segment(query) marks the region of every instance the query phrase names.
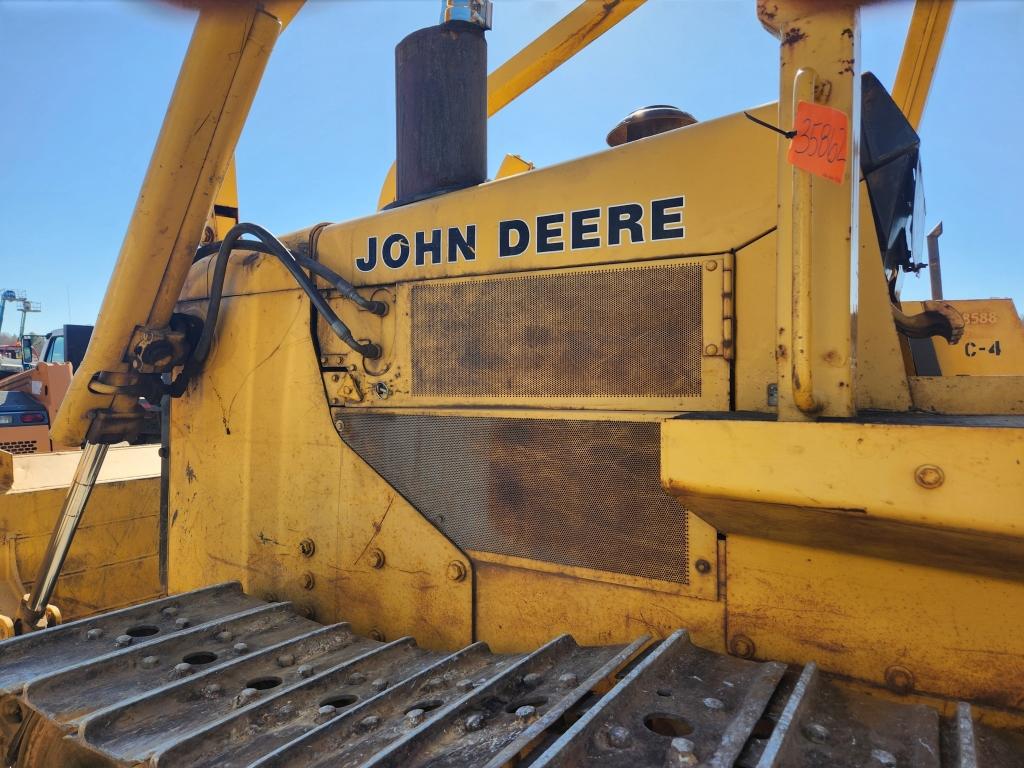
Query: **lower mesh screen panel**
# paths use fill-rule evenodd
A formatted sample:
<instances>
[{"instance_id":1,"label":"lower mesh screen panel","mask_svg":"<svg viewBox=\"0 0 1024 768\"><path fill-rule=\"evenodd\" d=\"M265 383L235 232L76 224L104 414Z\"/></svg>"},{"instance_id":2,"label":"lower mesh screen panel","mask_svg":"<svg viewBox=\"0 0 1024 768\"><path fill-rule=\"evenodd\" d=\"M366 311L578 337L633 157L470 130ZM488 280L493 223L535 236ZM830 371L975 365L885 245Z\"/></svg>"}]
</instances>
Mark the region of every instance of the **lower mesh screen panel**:
<instances>
[{"instance_id":1,"label":"lower mesh screen panel","mask_svg":"<svg viewBox=\"0 0 1024 768\"><path fill-rule=\"evenodd\" d=\"M427 281L411 286L412 366L411 395L428 397L697 397L701 395L702 309L702 268L699 262L511 276L467 281Z\"/></svg>"},{"instance_id":2,"label":"lower mesh screen panel","mask_svg":"<svg viewBox=\"0 0 1024 768\"><path fill-rule=\"evenodd\" d=\"M339 417L344 421L342 437L365 461L460 548L687 584L687 512L660 487L660 431L658 423L490 418L380 414L347 409Z\"/></svg>"}]
</instances>

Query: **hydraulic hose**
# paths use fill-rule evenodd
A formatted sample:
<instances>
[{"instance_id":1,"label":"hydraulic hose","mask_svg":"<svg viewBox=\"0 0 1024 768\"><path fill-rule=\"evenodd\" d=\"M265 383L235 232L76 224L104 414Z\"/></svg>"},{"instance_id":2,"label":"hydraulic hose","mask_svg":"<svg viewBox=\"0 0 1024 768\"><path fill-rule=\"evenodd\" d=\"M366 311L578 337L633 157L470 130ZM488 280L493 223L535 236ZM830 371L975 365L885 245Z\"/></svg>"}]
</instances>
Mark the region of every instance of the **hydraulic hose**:
<instances>
[{"instance_id":1,"label":"hydraulic hose","mask_svg":"<svg viewBox=\"0 0 1024 768\"><path fill-rule=\"evenodd\" d=\"M305 274L295 257L277 238L260 226L250 223L239 223L232 228L221 242L217 252L209 299L209 307L203 330L193 352L192 358L198 367L205 362L210 350L219 313L228 261L231 251L243 247L269 254L278 258L310 300L316 310L327 322L333 332L350 348L369 359L380 358L381 348L372 342L362 343L356 340L347 326L334 312L316 287ZM247 234L255 237L261 247L253 248L254 243L240 239Z\"/></svg>"},{"instance_id":2,"label":"hydraulic hose","mask_svg":"<svg viewBox=\"0 0 1024 768\"><path fill-rule=\"evenodd\" d=\"M387 314L388 306L385 302L367 299L357 292L353 285L325 265L311 258L298 254L293 254L299 265L317 274L330 283L339 293L342 297L354 303L362 309L382 317Z\"/></svg>"},{"instance_id":3,"label":"hydraulic hose","mask_svg":"<svg viewBox=\"0 0 1024 768\"><path fill-rule=\"evenodd\" d=\"M389 308L385 302L368 299L359 294L354 285L322 263L304 255L290 251L293 257L302 267L315 273L331 284L343 298L353 302L362 309L378 316L383 316L387 314ZM272 249L260 241L254 240L238 240L234 245L234 250L248 250L275 255ZM211 254L218 252L221 242L207 244L198 248L193 263Z\"/></svg>"}]
</instances>

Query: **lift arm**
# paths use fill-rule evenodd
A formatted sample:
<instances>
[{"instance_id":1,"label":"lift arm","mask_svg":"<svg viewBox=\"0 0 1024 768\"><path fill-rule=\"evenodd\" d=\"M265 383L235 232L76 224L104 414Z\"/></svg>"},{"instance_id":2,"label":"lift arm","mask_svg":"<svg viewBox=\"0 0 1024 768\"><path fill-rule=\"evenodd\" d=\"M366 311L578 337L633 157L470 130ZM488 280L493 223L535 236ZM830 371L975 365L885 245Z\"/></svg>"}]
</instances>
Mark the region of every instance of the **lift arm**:
<instances>
[{"instance_id":1,"label":"lift arm","mask_svg":"<svg viewBox=\"0 0 1024 768\"><path fill-rule=\"evenodd\" d=\"M214 197L224 177L269 56L283 25L281 19L268 11L269 4L253 2L214 4L201 11L100 312L87 354L57 415L51 434L56 442L77 446L87 439L94 442L117 442L129 427L138 402L138 395L117 393L133 383L132 352L165 334L198 243ZM281 15L290 19L301 2L278 3Z\"/></svg>"},{"instance_id":2,"label":"lift arm","mask_svg":"<svg viewBox=\"0 0 1024 768\"><path fill-rule=\"evenodd\" d=\"M922 116L952 12L953 0L917 0L907 35L892 93L893 97L912 126L917 130Z\"/></svg>"},{"instance_id":3,"label":"lift arm","mask_svg":"<svg viewBox=\"0 0 1024 768\"><path fill-rule=\"evenodd\" d=\"M272 4L253 2L205 6L200 14L85 357L56 416L50 435L54 442L84 446L72 485L65 499L30 594L23 598L16 624L19 633L45 627L47 606L109 444L130 435L141 416L137 391L141 374L158 374L184 358L188 351L169 324L215 196L229 169L236 144L271 51L284 25L302 5L298 0L284 0L276 4L280 16L272 14Z\"/></svg>"}]
</instances>

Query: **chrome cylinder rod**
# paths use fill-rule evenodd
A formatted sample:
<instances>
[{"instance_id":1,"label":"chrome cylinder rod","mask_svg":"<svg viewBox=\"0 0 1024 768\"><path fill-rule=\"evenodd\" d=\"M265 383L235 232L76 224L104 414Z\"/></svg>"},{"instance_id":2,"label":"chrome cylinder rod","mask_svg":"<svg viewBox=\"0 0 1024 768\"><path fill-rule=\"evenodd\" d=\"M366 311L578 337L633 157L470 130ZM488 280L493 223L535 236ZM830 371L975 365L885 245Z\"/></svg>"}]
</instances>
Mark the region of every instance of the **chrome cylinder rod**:
<instances>
[{"instance_id":1,"label":"chrome cylinder rod","mask_svg":"<svg viewBox=\"0 0 1024 768\"><path fill-rule=\"evenodd\" d=\"M22 624L22 631L31 631L37 628L40 619L44 614L67 556L81 518L108 449L108 444L97 444L86 442L70 486L35 580L32 591L23 601L19 617Z\"/></svg>"}]
</instances>

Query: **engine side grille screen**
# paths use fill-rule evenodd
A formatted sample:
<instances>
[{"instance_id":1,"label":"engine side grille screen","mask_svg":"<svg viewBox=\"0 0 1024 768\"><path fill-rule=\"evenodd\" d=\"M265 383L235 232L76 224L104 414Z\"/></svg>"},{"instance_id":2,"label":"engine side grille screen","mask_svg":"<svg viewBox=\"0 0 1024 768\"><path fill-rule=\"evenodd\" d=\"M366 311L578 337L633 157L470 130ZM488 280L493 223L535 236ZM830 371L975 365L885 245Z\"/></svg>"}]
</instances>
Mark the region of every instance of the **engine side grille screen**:
<instances>
[{"instance_id":1,"label":"engine side grille screen","mask_svg":"<svg viewBox=\"0 0 1024 768\"><path fill-rule=\"evenodd\" d=\"M346 408L341 414L343 439L376 471L460 548L687 584L688 575L688 514L660 486L660 432L658 423L379 414Z\"/></svg>"},{"instance_id":2,"label":"engine side grille screen","mask_svg":"<svg viewBox=\"0 0 1024 768\"><path fill-rule=\"evenodd\" d=\"M461 281L415 283L411 291L412 351L411 395L426 397L697 397L701 396L702 309L702 269L699 263L589 270Z\"/></svg>"}]
</instances>

